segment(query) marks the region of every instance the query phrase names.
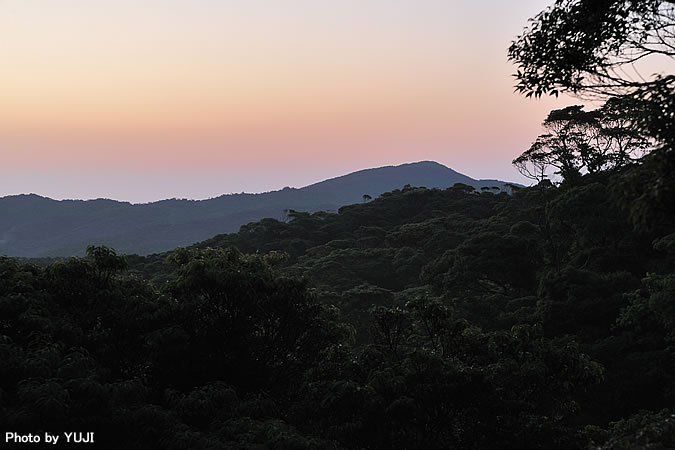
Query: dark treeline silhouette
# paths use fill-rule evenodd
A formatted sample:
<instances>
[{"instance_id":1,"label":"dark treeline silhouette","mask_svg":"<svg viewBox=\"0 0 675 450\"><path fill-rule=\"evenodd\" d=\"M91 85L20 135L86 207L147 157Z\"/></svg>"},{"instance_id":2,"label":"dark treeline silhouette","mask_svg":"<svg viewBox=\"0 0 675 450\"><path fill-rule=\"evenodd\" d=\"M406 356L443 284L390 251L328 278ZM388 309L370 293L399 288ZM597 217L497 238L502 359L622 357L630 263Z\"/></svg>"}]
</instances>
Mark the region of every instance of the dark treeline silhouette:
<instances>
[{"instance_id":1,"label":"dark treeline silhouette","mask_svg":"<svg viewBox=\"0 0 675 450\"><path fill-rule=\"evenodd\" d=\"M44 266L0 257L0 420L3 430L27 433L70 431L94 432L98 448L266 448L659 449L675 447L675 212L673 166L672 76L632 83L612 76L617 57L654 44L654 29L663 53L673 46L673 1L618 1L562 0L537 17L509 50L518 65L519 90L536 96L563 90L606 95L606 107L588 112L577 105L551 113L545 123L546 132L513 163L539 180L535 186L506 192L459 183L445 190L406 186L368 200L360 189L358 200L335 213L287 211L281 219L263 219L189 247L151 256L122 256L106 246L91 246L85 256L58 260Z\"/></svg>"}]
</instances>

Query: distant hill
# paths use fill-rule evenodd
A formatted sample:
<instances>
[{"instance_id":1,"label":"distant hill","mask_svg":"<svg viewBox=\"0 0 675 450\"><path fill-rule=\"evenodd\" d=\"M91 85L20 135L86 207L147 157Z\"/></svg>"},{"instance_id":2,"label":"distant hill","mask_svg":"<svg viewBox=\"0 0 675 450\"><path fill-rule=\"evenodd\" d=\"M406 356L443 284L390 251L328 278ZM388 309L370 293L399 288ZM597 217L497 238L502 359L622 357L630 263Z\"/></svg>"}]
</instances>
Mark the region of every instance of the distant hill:
<instances>
[{"instance_id":1,"label":"distant hill","mask_svg":"<svg viewBox=\"0 0 675 450\"><path fill-rule=\"evenodd\" d=\"M238 231L241 225L268 217L283 220L287 210L314 212L322 210L333 211L344 205L362 202L365 194L374 198L385 192L400 188L407 184L432 188L447 188L457 183L462 183L476 187L508 189L502 180L476 180L435 162L425 161L414 163L362 170L300 188L290 188L259 194L231 194L205 200L165 200L144 204L134 204L105 199L89 200L54 200L33 194L0 197L0 255L32 257L82 255L88 245L108 245L123 253L150 254L192 244L218 234Z\"/></svg>"}]
</instances>

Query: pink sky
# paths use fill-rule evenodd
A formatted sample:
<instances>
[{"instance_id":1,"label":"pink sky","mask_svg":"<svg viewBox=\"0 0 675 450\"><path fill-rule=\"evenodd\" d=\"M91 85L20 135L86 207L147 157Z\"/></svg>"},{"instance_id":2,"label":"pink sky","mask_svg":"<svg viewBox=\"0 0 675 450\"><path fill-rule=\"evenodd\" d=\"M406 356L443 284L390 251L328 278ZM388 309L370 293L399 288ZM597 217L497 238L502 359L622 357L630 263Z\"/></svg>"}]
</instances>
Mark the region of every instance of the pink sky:
<instances>
[{"instance_id":1,"label":"pink sky","mask_svg":"<svg viewBox=\"0 0 675 450\"><path fill-rule=\"evenodd\" d=\"M172 197L205 198L231 192L256 192L303 185L363 168L432 159L476 178L497 178L524 182L510 164L540 132L539 124L551 109L576 102L572 98L527 100L513 93L512 66L506 60L506 48L531 17L549 2L541 0L514 2L495 1L377 0L310 1L120 0L4 0L0 2L0 100L0 196L32 192L56 198L111 198L140 202Z\"/></svg>"}]
</instances>

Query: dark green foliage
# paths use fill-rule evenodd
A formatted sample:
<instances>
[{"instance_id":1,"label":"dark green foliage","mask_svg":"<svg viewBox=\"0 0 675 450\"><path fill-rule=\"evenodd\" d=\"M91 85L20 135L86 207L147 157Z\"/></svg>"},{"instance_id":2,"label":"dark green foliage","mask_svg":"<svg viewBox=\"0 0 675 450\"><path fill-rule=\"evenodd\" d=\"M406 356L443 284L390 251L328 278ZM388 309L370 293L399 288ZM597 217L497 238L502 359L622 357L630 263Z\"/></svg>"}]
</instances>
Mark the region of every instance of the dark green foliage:
<instances>
[{"instance_id":1,"label":"dark green foliage","mask_svg":"<svg viewBox=\"0 0 675 450\"><path fill-rule=\"evenodd\" d=\"M592 95L608 101L603 108L615 126L617 117L630 125L627 130L649 139L654 152L638 166L630 168L628 175L615 180L614 193L625 209L630 211L635 227L654 230L675 217L675 184L672 174L675 169L675 76L672 72L672 62L675 55L675 3L671 0L559 0L537 15L509 48L509 58L518 65L516 91L535 97L567 91L581 96ZM517 162L522 165L541 160L524 154ZM650 60L649 69L642 65L645 60ZM627 128L619 125L618 130Z\"/></svg>"},{"instance_id":2,"label":"dark green foliage","mask_svg":"<svg viewBox=\"0 0 675 450\"><path fill-rule=\"evenodd\" d=\"M616 202L611 190L627 173L583 175L575 185L540 185L506 195L459 186L445 190L404 187L371 201L343 208L337 214L289 212L289 222L268 219L242 227L243 231L163 255L124 258L107 247L90 247L87 257L61 260L42 268L7 258L0 259L0 376L2 400L0 419L10 429L33 431L77 428L96 431L98 441L107 448L559 448L655 448L672 437L667 409L675 399L675 365L671 356L675 337L673 224L662 223L657 230L635 230L629 212Z\"/></svg>"},{"instance_id":3,"label":"dark green foliage","mask_svg":"<svg viewBox=\"0 0 675 450\"><path fill-rule=\"evenodd\" d=\"M590 448L620 450L657 450L675 448L675 414L665 409L657 413L642 411L627 419L611 423L608 430L603 430L596 427L589 427L586 431L590 437L593 444L595 440L602 441L602 445L593 445Z\"/></svg>"},{"instance_id":4,"label":"dark green foliage","mask_svg":"<svg viewBox=\"0 0 675 450\"><path fill-rule=\"evenodd\" d=\"M247 390L284 390L309 367L316 363L323 349L340 340L342 330L334 324L333 310L319 304L306 288L305 284L293 278L278 275L270 268L275 258L243 255L236 249L208 249L200 251L179 250L171 258L179 265L178 277L169 287L169 291L179 304L179 326L187 341L181 369L165 374L160 363L154 375L172 386L187 386L220 380Z\"/></svg>"},{"instance_id":5,"label":"dark green foliage","mask_svg":"<svg viewBox=\"0 0 675 450\"><path fill-rule=\"evenodd\" d=\"M556 134L542 137L522 161L554 163L565 181L557 185L545 179L536 186L507 193L460 184L444 190L405 186L374 199L363 196L363 186L355 186L361 203L340 208L337 213L285 211L282 217L247 224L239 231L161 255L121 257L108 247L89 247L86 257L40 262L42 267L0 257L0 422L5 430L34 433L63 430L95 431L99 447L139 449L276 448L280 449L349 448L667 449L675 447L675 217L672 175L672 76L649 82L626 86L621 79L600 88L631 88L630 96L608 101L601 111L586 113L579 106L553 112L548 119ZM650 45L656 23L671 27L673 1L562 0L537 17L509 53L521 65L519 90L535 96L563 89L592 92L634 44ZM624 143L647 135L659 149L634 162Z\"/></svg>"},{"instance_id":6,"label":"dark green foliage","mask_svg":"<svg viewBox=\"0 0 675 450\"><path fill-rule=\"evenodd\" d=\"M98 444L105 448L196 448L249 447L312 448L325 445L319 440L300 434L277 413L296 388L292 382L317 363L325 349L341 343L351 330L335 321L336 311L317 302L301 281L277 274L272 267L280 261L279 255L245 256L235 250L179 251L172 257L179 265L174 282L162 294L147 282L120 272L127 266L125 260L106 247L90 247L88 258L71 258L42 269L5 258L0 259L0 383L2 398L0 420L4 429L25 432L82 430L95 431Z\"/></svg>"}]
</instances>

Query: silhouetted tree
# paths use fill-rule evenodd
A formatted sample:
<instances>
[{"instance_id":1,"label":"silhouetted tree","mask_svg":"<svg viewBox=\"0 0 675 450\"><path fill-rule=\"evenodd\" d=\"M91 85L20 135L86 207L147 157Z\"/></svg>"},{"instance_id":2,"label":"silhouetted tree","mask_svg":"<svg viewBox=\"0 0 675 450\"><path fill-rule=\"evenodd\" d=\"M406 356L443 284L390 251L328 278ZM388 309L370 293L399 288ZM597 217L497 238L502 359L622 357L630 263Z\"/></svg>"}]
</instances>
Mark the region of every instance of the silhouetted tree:
<instances>
[{"instance_id":1,"label":"silhouetted tree","mask_svg":"<svg viewBox=\"0 0 675 450\"><path fill-rule=\"evenodd\" d=\"M654 90L663 85L673 85L673 76L657 76L647 79L636 70L635 64L646 58L661 57L666 63L675 56L675 3L671 0L557 0L554 4L537 15L525 30L509 47L509 58L518 64L516 90L529 96L570 92L577 94L599 94L603 96L623 96L645 90Z\"/></svg>"},{"instance_id":2,"label":"silhouetted tree","mask_svg":"<svg viewBox=\"0 0 675 450\"><path fill-rule=\"evenodd\" d=\"M558 110L552 111L542 125L548 132L539 136L530 148L512 162L521 174L538 182L547 178L551 170L568 182L576 181L583 173L597 173L601 171L618 169L642 156L649 148L650 141L635 129L635 112L630 103L618 98L611 98L600 108L587 112L582 105L571 106Z\"/></svg>"}]
</instances>

